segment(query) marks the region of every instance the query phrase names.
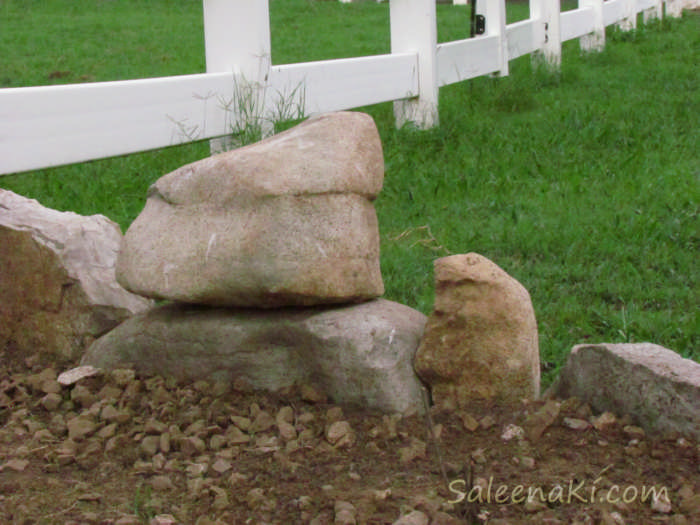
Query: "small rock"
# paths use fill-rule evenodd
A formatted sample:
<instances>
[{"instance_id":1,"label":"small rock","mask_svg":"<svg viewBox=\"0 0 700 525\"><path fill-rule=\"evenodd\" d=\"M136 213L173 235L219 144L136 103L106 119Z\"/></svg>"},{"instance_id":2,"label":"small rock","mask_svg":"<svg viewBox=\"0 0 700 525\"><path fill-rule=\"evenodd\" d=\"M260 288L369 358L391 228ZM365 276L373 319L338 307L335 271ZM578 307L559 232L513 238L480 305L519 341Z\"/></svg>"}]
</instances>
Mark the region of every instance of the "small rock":
<instances>
[{"instance_id":1,"label":"small rock","mask_svg":"<svg viewBox=\"0 0 700 525\"><path fill-rule=\"evenodd\" d=\"M140 525L142 522L138 516L134 515L127 515L121 517L114 522L115 525Z\"/></svg>"},{"instance_id":2,"label":"small rock","mask_svg":"<svg viewBox=\"0 0 700 525\"><path fill-rule=\"evenodd\" d=\"M213 508L220 511L226 508L229 504L228 495L225 490L215 486L208 487L214 496L214 500L212 504Z\"/></svg>"},{"instance_id":3,"label":"small rock","mask_svg":"<svg viewBox=\"0 0 700 525\"><path fill-rule=\"evenodd\" d=\"M122 393L122 389L109 385L105 385L96 395L98 399L105 401L117 401Z\"/></svg>"},{"instance_id":4,"label":"small rock","mask_svg":"<svg viewBox=\"0 0 700 525\"><path fill-rule=\"evenodd\" d=\"M457 414L461 420L466 430L473 432L479 427L479 423L474 417L469 414L465 412L460 412Z\"/></svg>"},{"instance_id":5,"label":"small rock","mask_svg":"<svg viewBox=\"0 0 700 525\"><path fill-rule=\"evenodd\" d=\"M261 488L254 488L250 489L246 495L246 502L250 510L254 510L261 506L265 502L266 498L264 494L264 490Z\"/></svg>"},{"instance_id":6,"label":"small rock","mask_svg":"<svg viewBox=\"0 0 700 525\"><path fill-rule=\"evenodd\" d=\"M119 410L115 408L112 404L108 404L103 406L100 412L99 418L104 421L108 423L113 423L124 424L131 420L131 416L128 412Z\"/></svg>"},{"instance_id":7,"label":"small rock","mask_svg":"<svg viewBox=\"0 0 700 525\"><path fill-rule=\"evenodd\" d=\"M252 423L250 428L250 432L256 433L265 431L275 425L275 420L267 411L261 410L255 417Z\"/></svg>"},{"instance_id":8,"label":"small rock","mask_svg":"<svg viewBox=\"0 0 700 525\"><path fill-rule=\"evenodd\" d=\"M75 417L68 421L67 425L69 438L75 441L81 441L94 433L97 428L97 424L91 419L83 417Z\"/></svg>"},{"instance_id":9,"label":"small rock","mask_svg":"<svg viewBox=\"0 0 700 525\"><path fill-rule=\"evenodd\" d=\"M563 421L564 426L573 430L582 431L587 429L591 426L588 421L582 419L565 417Z\"/></svg>"},{"instance_id":10,"label":"small rock","mask_svg":"<svg viewBox=\"0 0 700 525\"><path fill-rule=\"evenodd\" d=\"M210 439L209 445L209 449L213 451L217 451L224 447L227 443L227 439L224 435L218 434L214 434Z\"/></svg>"},{"instance_id":11,"label":"small rock","mask_svg":"<svg viewBox=\"0 0 700 525\"><path fill-rule=\"evenodd\" d=\"M430 520L428 516L424 513L418 510L413 510L413 511L403 516L394 522L393 525L428 525Z\"/></svg>"},{"instance_id":12,"label":"small rock","mask_svg":"<svg viewBox=\"0 0 700 525\"><path fill-rule=\"evenodd\" d=\"M326 394L312 386L304 384L300 388L300 393L302 400L312 403L321 404L326 403L328 399L327 398Z\"/></svg>"},{"instance_id":13,"label":"small rock","mask_svg":"<svg viewBox=\"0 0 700 525\"><path fill-rule=\"evenodd\" d=\"M640 427L632 425L627 425L623 427L623 432L629 437L633 439L640 439L638 440L644 439L645 435L645 431Z\"/></svg>"},{"instance_id":14,"label":"small rock","mask_svg":"<svg viewBox=\"0 0 700 525\"><path fill-rule=\"evenodd\" d=\"M88 388L82 385L76 385L73 389L71 393L71 400L77 403L83 407L88 407L94 403L96 399L94 395L90 391Z\"/></svg>"},{"instance_id":15,"label":"small rock","mask_svg":"<svg viewBox=\"0 0 700 525\"><path fill-rule=\"evenodd\" d=\"M539 499L533 498L528 498L524 505L526 512L531 513L535 513L547 510L547 506L544 502Z\"/></svg>"},{"instance_id":16,"label":"small rock","mask_svg":"<svg viewBox=\"0 0 700 525\"><path fill-rule=\"evenodd\" d=\"M521 439L524 435L524 431L522 427L512 424L508 424L501 435L501 439L505 441L509 441L514 438Z\"/></svg>"},{"instance_id":17,"label":"small rock","mask_svg":"<svg viewBox=\"0 0 700 525\"><path fill-rule=\"evenodd\" d=\"M159 475L154 477L149 481L153 489L157 491L167 491L175 489L175 486L172 481L170 477L165 475Z\"/></svg>"},{"instance_id":18,"label":"small rock","mask_svg":"<svg viewBox=\"0 0 700 525\"><path fill-rule=\"evenodd\" d=\"M335 516L334 523L338 525L356 525L356 509L351 503L344 501L335 501L334 510L334 514Z\"/></svg>"},{"instance_id":19,"label":"small rock","mask_svg":"<svg viewBox=\"0 0 700 525\"><path fill-rule=\"evenodd\" d=\"M171 440L169 432L165 432L159 436L159 448L162 452L166 454L170 452L171 448Z\"/></svg>"},{"instance_id":20,"label":"small rock","mask_svg":"<svg viewBox=\"0 0 700 525\"><path fill-rule=\"evenodd\" d=\"M135 379L135 371L131 369L115 369L110 372L110 375L115 384L121 387L125 387Z\"/></svg>"},{"instance_id":21,"label":"small rock","mask_svg":"<svg viewBox=\"0 0 700 525\"><path fill-rule=\"evenodd\" d=\"M146 421L144 428L144 432L148 434L161 434L167 430L167 425L163 423L152 418L151 418Z\"/></svg>"},{"instance_id":22,"label":"small rock","mask_svg":"<svg viewBox=\"0 0 700 525\"><path fill-rule=\"evenodd\" d=\"M189 477L198 477L202 476L206 473L208 469L208 465L205 463L192 463L186 468L186 472Z\"/></svg>"},{"instance_id":23,"label":"small rock","mask_svg":"<svg viewBox=\"0 0 700 525\"><path fill-rule=\"evenodd\" d=\"M251 437L243 432L243 431L236 426L229 426L226 432L225 436L229 444L233 445L240 444L248 443L251 439Z\"/></svg>"},{"instance_id":24,"label":"small rock","mask_svg":"<svg viewBox=\"0 0 700 525\"><path fill-rule=\"evenodd\" d=\"M479 464L484 464L488 461L487 460L485 452L485 449L481 448L479 448L473 451L472 451L470 455L472 460L476 463Z\"/></svg>"},{"instance_id":25,"label":"small rock","mask_svg":"<svg viewBox=\"0 0 700 525\"><path fill-rule=\"evenodd\" d=\"M279 433L282 438L286 441L290 441L296 439L297 435L296 429L293 425L288 422L284 421L280 421L278 420L277 424Z\"/></svg>"},{"instance_id":26,"label":"small rock","mask_svg":"<svg viewBox=\"0 0 700 525\"><path fill-rule=\"evenodd\" d=\"M288 424L293 424L294 420L294 409L290 406L283 406L278 412L276 416L276 420L278 423L283 422L290 423Z\"/></svg>"},{"instance_id":27,"label":"small rock","mask_svg":"<svg viewBox=\"0 0 700 525\"><path fill-rule=\"evenodd\" d=\"M100 369L90 366L80 366L61 373L57 378L57 382L64 386L69 386L85 378L95 376L101 373Z\"/></svg>"},{"instance_id":28,"label":"small rock","mask_svg":"<svg viewBox=\"0 0 700 525\"><path fill-rule=\"evenodd\" d=\"M483 429L487 429L493 426L496 422L494 418L490 415L485 415L479 422L479 426Z\"/></svg>"},{"instance_id":29,"label":"small rock","mask_svg":"<svg viewBox=\"0 0 700 525\"><path fill-rule=\"evenodd\" d=\"M523 456L519 458L519 463L520 467L524 470L532 470L536 467L535 466L536 463L534 458L527 456Z\"/></svg>"},{"instance_id":30,"label":"small rock","mask_svg":"<svg viewBox=\"0 0 700 525\"><path fill-rule=\"evenodd\" d=\"M62 396L57 393L48 393L41 399L40 403L47 411L52 412L56 410L60 405L63 400Z\"/></svg>"},{"instance_id":31,"label":"small rock","mask_svg":"<svg viewBox=\"0 0 700 525\"><path fill-rule=\"evenodd\" d=\"M223 474L232 468L232 462L222 458L217 458L215 462L212 465L212 470L221 475Z\"/></svg>"},{"instance_id":32,"label":"small rock","mask_svg":"<svg viewBox=\"0 0 700 525\"><path fill-rule=\"evenodd\" d=\"M206 445L204 441L200 438L195 436L184 437L180 442L180 449L182 453L186 456L192 457L197 454L200 454L206 451Z\"/></svg>"},{"instance_id":33,"label":"small rock","mask_svg":"<svg viewBox=\"0 0 700 525\"><path fill-rule=\"evenodd\" d=\"M230 419L233 424L241 430L246 431L250 429L252 423L250 419L246 417L231 415Z\"/></svg>"},{"instance_id":34,"label":"small rock","mask_svg":"<svg viewBox=\"0 0 700 525\"><path fill-rule=\"evenodd\" d=\"M672 508L668 495L666 491L652 492L651 508L655 511L664 514L668 514L671 512Z\"/></svg>"},{"instance_id":35,"label":"small rock","mask_svg":"<svg viewBox=\"0 0 700 525\"><path fill-rule=\"evenodd\" d=\"M350 424L346 421L336 421L329 426L326 431L326 438L328 442L338 448L342 448L351 447L355 441L355 436Z\"/></svg>"},{"instance_id":36,"label":"small rock","mask_svg":"<svg viewBox=\"0 0 700 525\"><path fill-rule=\"evenodd\" d=\"M555 401L549 400L537 411L528 417L524 425L527 439L532 442L537 441L550 425L555 421L559 414L560 410L560 403Z\"/></svg>"},{"instance_id":37,"label":"small rock","mask_svg":"<svg viewBox=\"0 0 700 525\"><path fill-rule=\"evenodd\" d=\"M175 525L178 523L175 517L169 514L162 514L154 517L149 521L149 525Z\"/></svg>"},{"instance_id":38,"label":"small rock","mask_svg":"<svg viewBox=\"0 0 700 525\"><path fill-rule=\"evenodd\" d=\"M229 476L228 481L229 479L229 484L233 486L237 486L246 481L247 481L248 477L248 476L238 472L234 472Z\"/></svg>"},{"instance_id":39,"label":"small rock","mask_svg":"<svg viewBox=\"0 0 700 525\"><path fill-rule=\"evenodd\" d=\"M140 447L142 451L147 457L151 457L155 455L158 451L160 438L159 436L147 435L141 442Z\"/></svg>"},{"instance_id":40,"label":"small rock","mask_svg":"<svg viewBox=\"0 0 700 525\"><path fill-rule=\"evenodd\" d=\"M403 447L398 450L400 462L403 464L408 463L412 461L417 458L421 458L425 457L427 448L426 443L415 438L412 438L410 446Z\"/></svg>"},{"instance_id":41,"label":"small rock","mask_svg":"<svg viewBox=\"0 0 700 525\"><path fill-rule=\"evenodd\" d=\"M326 421L330 424L334 422L339 421L343 419L343 413L342 408L338 406L330 407L326 412Z\"/></svg>"},{"instance_id":42,"label":"small rock","mask_svg":"<svg viewBox=\"0 0 700 525\"><path fill-rule=\"evenodd\" d=\"M29 461L24 459L11 459L4 464L0 470L1 471L5 469L9 469L18 472L23 472L29 464Z\"/></svg>"},{"instance_id":43,"label":"small rock","mask_svg":"<svg viewBox=\"0 0 700 525\"><path fill-rule=\"evenodd\" d=\"M605 431L618 423L617 418L613 413L609 412L604 412L597 417L592 418L591 422L596 430L601 431Z\"/></svg>"}]
</instances>

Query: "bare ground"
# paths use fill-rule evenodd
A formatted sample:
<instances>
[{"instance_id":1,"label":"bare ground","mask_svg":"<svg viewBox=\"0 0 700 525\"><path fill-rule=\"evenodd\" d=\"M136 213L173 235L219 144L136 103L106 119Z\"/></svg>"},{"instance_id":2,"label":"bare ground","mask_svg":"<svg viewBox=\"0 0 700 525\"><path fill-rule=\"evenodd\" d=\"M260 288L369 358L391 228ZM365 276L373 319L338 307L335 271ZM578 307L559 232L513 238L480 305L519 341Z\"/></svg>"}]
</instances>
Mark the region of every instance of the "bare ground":
<instances>
[{"instance_id":1,"label":"bare ground","mask_svg":"<svg viewBox=\"0 0 700 525\"><path fill-rule=\"evenodd\" d=\"M650 437L626 418L596 419L587 406L576 401L524 403L518 407L474 406L467 411L398 418L350 407L337 407L317 397L312 389L297 388L273 394L254 391L241 383L232 390L211 384L175 385L159 377L135 378L127 371L87 378L70 387L57 384L56 375L76 363L57 363L37 355L26 358L6 347L0 354L0 523L38 524L101 523L263 524L326 523L391 524L410 513L409 523L594 524L700 523L700 446L680 436Z\"/></svg>"}]
</instances>

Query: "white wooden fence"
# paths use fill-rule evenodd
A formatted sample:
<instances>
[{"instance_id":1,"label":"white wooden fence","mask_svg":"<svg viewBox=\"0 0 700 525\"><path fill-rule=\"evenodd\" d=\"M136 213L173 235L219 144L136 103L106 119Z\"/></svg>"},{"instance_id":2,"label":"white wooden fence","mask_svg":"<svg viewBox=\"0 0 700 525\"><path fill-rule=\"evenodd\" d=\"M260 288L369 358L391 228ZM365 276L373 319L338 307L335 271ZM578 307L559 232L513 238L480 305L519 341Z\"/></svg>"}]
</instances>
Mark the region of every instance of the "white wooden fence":
<instances>
[{"instance_id":1,"label":"white wooden fence","mask_svg":"<svg viewBox=\"0 0 700 525\"><path fill-rule=\"evenodd\" d=\"M283 65L271 65L269 10L268 0L203 0L207 73L194 75L69 85L0 89L0 175L143 151L228 134L241 113L240 99L260 116L274 118L282 104L299 103L305 115L353 108L393 100L397 126L409 121L422 128L438 125L438 87L488 74L508 74L508 60L530 53L540 53L554 68L560 61L562 41L579 38L583 50L595 50L604 47L606 26L617 23L626 30L635 26L638 12L644 12L644 19L661 16L665 5L666 15L679 16L683 8L698 4L698 0L579 0L578 9L560 13L559 0L530 0L530 19L505 25L505 0L482 0L477 4L486 18L486 33L474 38L437 44L435 0L390 0L391 54Z\"/></svg>"}]
</instances>

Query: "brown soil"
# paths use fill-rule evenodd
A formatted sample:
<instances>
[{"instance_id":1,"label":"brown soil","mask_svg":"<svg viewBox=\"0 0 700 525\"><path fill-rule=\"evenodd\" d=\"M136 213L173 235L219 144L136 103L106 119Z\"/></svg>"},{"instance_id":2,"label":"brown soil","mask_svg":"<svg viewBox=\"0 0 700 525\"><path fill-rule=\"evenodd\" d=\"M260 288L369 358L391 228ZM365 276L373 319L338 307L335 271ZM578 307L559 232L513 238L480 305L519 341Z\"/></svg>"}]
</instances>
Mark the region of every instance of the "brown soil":
<instances>
[{"instance_id":1,"label":"brown soil","mask_svg":"<svg viewBox=\"0 0 700 525\"><path fill-rule=\"evenodd\" d=\"M551 424L541 418L543 400L508 410L497 406L475 406L460 414L431 412L431 422L425 417L392 418L373 412L308 400L313 392L260 393L238 385L233 392L204 382L177 387L158 377L131 379L110 374L81 380L78 385L58 387L54 377L67 367L35 357L26 359L0 351L0 523L165 523L202 524L392 523L413 510L422 511L432 524L467 523L572 523L593 524L700 523L699 445L676 435L654 440L622 418L599 430L592 426L578 430L566 426L593 420L588 407L572 400L545 408L556 417ZM523 428L526 436L507 440L502 437L509 423ZM652 487L667 490L668 500L645 494ZM451 503L461 492L470 492L473 502ZM78 419L86 423L84 436L74 424ZM440 438L428 439L430 425ZM531 502L524 501L528 490L535 495ZM111 416L105 407L117 409Z\"/></svg>"}]
</instances>

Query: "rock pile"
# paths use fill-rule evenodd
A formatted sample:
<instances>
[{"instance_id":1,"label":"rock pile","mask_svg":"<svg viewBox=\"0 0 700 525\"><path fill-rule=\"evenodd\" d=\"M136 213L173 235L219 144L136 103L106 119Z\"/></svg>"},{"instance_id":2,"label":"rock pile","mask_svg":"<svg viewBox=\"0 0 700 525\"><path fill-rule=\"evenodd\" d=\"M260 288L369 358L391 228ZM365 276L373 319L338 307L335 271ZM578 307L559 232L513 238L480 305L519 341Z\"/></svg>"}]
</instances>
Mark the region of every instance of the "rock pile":
<instances>
[{"instance_id":1,"label":"rock pile","mask_svg":"<svg viewBox=\"0 0 700 525\"><path fill-rule=\"evenodd\" d=\"M316 117L261 142L187 165L159 179L150 189L145 208L125 234L117 263L117 280L126 288L145 297L173 300L175 304L159 307L126 322L90 347L81 363L108 369L130 365L140 372L157 372L182 380L243 380L254 386L273 390L303 382L336 400L406 414L422 409L421 385L411 366L426 318L416 310L378 298L384 292L379 263L379 233L373 201L382 187L384 170L381 142L372 118L362 113L343 112Z\"/></svg>"}]
</instances>

